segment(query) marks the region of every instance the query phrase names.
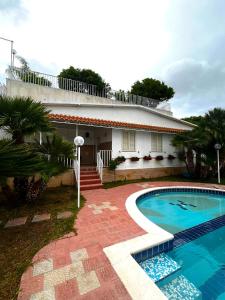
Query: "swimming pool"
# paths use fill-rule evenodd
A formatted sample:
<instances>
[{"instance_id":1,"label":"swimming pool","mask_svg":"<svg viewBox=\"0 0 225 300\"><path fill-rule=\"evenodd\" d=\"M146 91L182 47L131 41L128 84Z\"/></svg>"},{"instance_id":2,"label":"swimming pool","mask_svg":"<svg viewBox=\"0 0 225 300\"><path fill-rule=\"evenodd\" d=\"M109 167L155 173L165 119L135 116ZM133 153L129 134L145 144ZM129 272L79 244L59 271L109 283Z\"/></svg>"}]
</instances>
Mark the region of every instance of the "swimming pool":
<instances>
[{"instance_id":1,"label":"swimming pool","mask_svg":"<svg viewBox=\"0 0 225 300\"><path fill-rule=\"evenodd\" d=\"M225 299L225 227L222 227L199 238L182 246L169 251L166 255L179 264L180 268L179 270L161 281L157 284L169 299L173 296L178 295L177 299L185 299L187 298L179 296L179 282L180 278L184 282L189 282L200 292L198 297L192 299L202 299L219 300Z\"/></svg>"},{"instance_id":2,"label":"swimming pool","mask_svg":"<svg viewBox=\"0 0 225 300\"><path fill-rule=\"evenodd\" d=\"M179 232L220 216L225 215L225 193L221 191L210 190L189 188L169 188L167 189L159 189L141 196L137 199L136 204L141 213L151 221L172 234Z\"/></svg>"}]
</instances>

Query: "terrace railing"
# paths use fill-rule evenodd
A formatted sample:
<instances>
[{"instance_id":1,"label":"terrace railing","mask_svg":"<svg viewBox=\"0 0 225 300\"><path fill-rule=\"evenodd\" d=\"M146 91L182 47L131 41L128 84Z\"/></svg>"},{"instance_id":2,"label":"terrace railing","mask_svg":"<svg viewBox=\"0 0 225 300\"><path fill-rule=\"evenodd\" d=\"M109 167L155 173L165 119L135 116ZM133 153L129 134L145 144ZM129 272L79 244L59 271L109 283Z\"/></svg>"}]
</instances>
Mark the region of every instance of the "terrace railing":
<instances>
[{"instance_id":1,"label":"terrace railing","mask_svg":"<svg viewBox=\"0 0 225 300\"><path fill-rule=\"evenodd\" d=\"M157 107L160 102L159 100L144 97L132 94L128 92L121 91L117 91L107 88L99 90L96 85L89 84L82 82L70 79L60 77L46 74L14 67L11 67L8 71L8 75L10 79L18 80L26 82L54 88L62 89L73 92L84 93L89 95L107 98L114 101L119 101L124 103L140 105L153 108Z\"/></svg>"}]
</instances>

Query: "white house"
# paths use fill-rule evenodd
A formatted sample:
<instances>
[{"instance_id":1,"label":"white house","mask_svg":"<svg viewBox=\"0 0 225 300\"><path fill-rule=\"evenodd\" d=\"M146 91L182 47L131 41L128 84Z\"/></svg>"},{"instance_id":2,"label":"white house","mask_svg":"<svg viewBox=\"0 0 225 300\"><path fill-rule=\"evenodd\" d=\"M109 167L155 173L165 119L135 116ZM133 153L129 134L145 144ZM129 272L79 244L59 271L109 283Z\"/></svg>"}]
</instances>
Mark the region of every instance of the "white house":
<instances>
[{"instance_id":1,"label":"white house","mask_svg":"<svg viewBox=\"0 0 225 300\"><path fill-rule=\"evenodd\" d=\"M18 70L11 72L6 84L7 95L12 96L29 96L47 106L51 112L50 117L56 128L64 137L72 142L75 136L79 135L83 136L85 143L81 150L81 162L83 166L97 166L99 173L103 164L102 179L104 182L113 180L113 172L108 170L109 161L122 155L126 160L119 165L116 170L116 180L127 179L156 177L181 173L183 169L183 164L177 157L177 149L171 145L171 140L176 133L190 130L195 126L191 124L173 117L168 103L159 103L158 101L137 96L120 94L113 91L107 94L103 92L98 93L95 86L70 80L33 72L38 77L45 77L46 82L39 82L35 78L35 85L31 75L25 82L19 78L23 78L22 71ZM59 88L59 80L63 80L63 84L64 88ZM152 160L146 160L142 158L146 156L151 156Z\"/></svg>"}]
</instances>

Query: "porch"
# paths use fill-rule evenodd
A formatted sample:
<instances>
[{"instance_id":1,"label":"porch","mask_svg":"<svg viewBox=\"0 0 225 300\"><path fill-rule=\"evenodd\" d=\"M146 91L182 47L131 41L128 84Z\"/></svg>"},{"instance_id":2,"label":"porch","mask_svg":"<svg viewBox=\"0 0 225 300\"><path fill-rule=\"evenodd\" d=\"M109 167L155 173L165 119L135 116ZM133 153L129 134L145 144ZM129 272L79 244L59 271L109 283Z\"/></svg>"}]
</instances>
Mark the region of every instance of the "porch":
<instances>
[{"instance_id":1,"label":"porch","mask_svg":"<svg viewBox=\"0 0 225 300\"><path fill-rule=\"evenodd\" d=\"M81 168L90 167L97 167L100 163L104 169L109 166L109 163L112 158L112 128L97 127L93 126L80 125L68 123L54 123L57 132L61 135L67 140L73 143L74 137L79 135L83 137L85 142L81 150ZM65 160L65 164L69 163L72 168L71 162Z\"/></svg>"}]
</instances>

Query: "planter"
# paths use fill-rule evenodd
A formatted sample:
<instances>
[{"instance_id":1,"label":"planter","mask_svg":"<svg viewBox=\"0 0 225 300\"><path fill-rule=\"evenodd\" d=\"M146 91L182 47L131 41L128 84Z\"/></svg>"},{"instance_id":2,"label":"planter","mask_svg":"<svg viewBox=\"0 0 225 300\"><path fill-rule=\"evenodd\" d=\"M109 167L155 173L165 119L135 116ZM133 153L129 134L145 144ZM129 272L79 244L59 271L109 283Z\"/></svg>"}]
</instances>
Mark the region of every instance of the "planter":
<instances>
[{"instance_id":1,"label":"planter","mask_svg":"<svg viewBox=\"0 0 225 300\"><path fill-rule=\"evenodd\" d=\"M159 155L155 157L155 160L160 161L164 159L165 158L161 155Z\"/></svg>"},{"instance_id":2,"label":"planter","mask_svg":"<svg viewBox=\"0 0 225 300\"><path fill-rule=\"evenodd\" d=\"M139 161L140 158L138 157L132 157L129 159L133 162Z\"/></svg>"},{"instance_id":3,"label":"planter","mask_svg":"<svg viewBox=\"0 0 225 300\"><path fill-rule=\"evenodd\" d=\"M169 154L167 158L169 159L167 160L174 160L176 157L170 154Z\"/></svg>"},{"instance_id":4,"label":"planter","mask_svg":"<svg viewBox=\"0 0 225 300\"><path fill-rule=\"evenodd\" d=\"M152 158L149 154L148 156L144 156L143 159L143 160L148 161L152 160Z\"/></svg>"},{"instance_id":5,"label":"planter","mask_svg":"<svg viewBox=\"0 0 225 300\"><path fill-rule=\"evenodd\" d=\"M123 156L119 156L115 159L119 164L125 162L126 160L127 159Z\"/></svg>"}]
</instances>

